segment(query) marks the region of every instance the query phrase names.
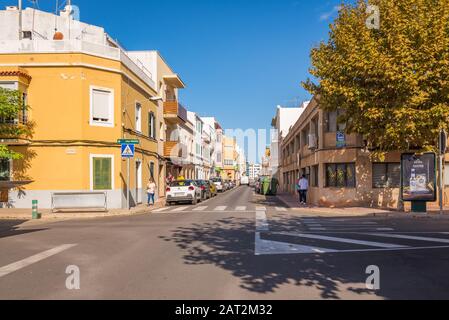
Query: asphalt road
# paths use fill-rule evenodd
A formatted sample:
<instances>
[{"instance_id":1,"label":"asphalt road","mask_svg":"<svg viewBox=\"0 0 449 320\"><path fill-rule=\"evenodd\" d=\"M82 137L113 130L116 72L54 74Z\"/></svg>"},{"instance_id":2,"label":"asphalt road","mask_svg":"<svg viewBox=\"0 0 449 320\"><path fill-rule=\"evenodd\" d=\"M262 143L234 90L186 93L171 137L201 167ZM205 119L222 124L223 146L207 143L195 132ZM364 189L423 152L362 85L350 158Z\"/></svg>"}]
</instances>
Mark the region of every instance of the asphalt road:
<instances>
[{"instance_id":1,"label":"asphalt road","mask_svg":"<svg viewBox=\"0 0 449 320\"><path fill-rule=\"evenodd\" d=\"M0 299L274 299L449 299L449 221L426 219L399 219L364 217L358 218L322 218L308 214L306 209L300 213L291 211L276 199L255 195L249 187L240 187L196 206L182 205L165 208L151 214L131 217L73 221L19 227L20 221L0 222ZM368 265L379 269L379 289L369 289L366 285ZM71 284L78 269L80 277L80 290L69 290L66 285L68 276Z\"/></svg>"}]
</instances>

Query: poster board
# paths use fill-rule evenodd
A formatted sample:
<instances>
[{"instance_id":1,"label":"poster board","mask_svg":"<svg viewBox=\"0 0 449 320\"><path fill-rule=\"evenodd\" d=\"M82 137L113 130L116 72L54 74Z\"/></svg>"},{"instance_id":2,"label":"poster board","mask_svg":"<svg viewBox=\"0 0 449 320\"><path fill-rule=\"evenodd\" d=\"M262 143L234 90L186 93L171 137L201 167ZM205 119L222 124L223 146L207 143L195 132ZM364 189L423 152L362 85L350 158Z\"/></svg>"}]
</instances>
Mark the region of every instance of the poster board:
<instances>
[{"instance_id":1,"label":"poster board","mask_svg":"<svg viewBox=\"0 0 449 320\"><path fill-rule=\"evenodd\" d=\"M436 154L434 153L415 154L411 153L406 153L401 155L401 197L403 201L416 201L433 202L437 200L436 167Z\"/></svg>"}]
</instances>

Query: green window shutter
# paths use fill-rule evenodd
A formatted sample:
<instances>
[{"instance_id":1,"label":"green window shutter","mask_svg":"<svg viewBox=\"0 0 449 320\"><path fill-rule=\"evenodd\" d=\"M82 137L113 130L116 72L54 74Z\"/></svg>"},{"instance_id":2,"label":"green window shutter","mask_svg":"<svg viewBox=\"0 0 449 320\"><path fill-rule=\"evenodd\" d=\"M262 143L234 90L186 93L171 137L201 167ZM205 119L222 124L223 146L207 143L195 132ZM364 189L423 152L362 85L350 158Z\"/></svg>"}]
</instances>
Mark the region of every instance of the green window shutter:
<instances>
[{"instance_id":1,"label":"green window shutter","mask_svg":"<svg viewBox=\"0 0 449 320\"><path fill-rule=\"evenodd\" d=\"M93 180L94 178L93 189L96 190L112 190L112 158L93 158Z\"/></svg>"}]
</instances>

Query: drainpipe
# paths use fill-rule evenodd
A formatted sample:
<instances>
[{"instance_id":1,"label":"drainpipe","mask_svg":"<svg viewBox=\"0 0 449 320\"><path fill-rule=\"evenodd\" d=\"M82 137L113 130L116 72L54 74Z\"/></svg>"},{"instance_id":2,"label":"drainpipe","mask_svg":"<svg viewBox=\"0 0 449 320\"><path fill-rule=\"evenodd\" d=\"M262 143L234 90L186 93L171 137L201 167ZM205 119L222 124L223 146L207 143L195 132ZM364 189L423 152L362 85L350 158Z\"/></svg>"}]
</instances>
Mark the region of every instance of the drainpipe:
<instances>
[{"instance_id":1,"label":"drainpipe","mask_svg":"<svg viewBox=\"0 0 449 320\"><path fill-rule=\"evenodd\" d=\"M21 40L23 39L22 24L22 0L18 0L19 17L19 40Z\"/></svg>"}]
</instances>

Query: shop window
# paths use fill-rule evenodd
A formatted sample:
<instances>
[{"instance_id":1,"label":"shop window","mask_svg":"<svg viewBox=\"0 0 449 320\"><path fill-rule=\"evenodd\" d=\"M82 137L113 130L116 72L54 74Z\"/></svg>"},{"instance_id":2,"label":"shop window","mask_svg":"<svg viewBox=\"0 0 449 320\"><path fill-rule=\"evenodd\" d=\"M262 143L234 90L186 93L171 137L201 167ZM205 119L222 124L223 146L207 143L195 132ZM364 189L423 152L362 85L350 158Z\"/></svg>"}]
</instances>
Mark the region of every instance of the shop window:
<instances>
[{"instance_id":1,"label":"shop window","mask_svg":"<svg viewBox=\"0 0 449 320\"><path fill-rule=\"evenodd\" d=\"M372 174L373 188L400 188L400 163L373 163Z\"/></svg>"},{"instance_id":2,"label":"shop window","mask_svg":"<svg viewBox=\"0 0 449 320\"><path fill-rule=\"evenodd\" d=\"M355 164L351 163L343 163L339 164L326 164L326 187L351 188L355 188L356 184Z\"/></svg>"}]
</instances>

